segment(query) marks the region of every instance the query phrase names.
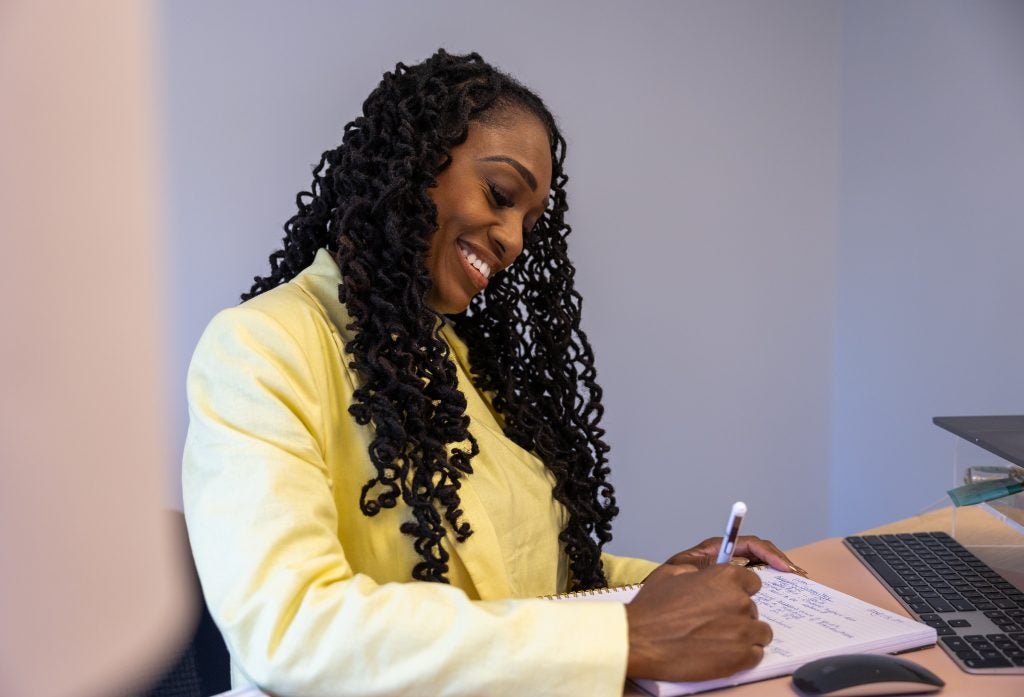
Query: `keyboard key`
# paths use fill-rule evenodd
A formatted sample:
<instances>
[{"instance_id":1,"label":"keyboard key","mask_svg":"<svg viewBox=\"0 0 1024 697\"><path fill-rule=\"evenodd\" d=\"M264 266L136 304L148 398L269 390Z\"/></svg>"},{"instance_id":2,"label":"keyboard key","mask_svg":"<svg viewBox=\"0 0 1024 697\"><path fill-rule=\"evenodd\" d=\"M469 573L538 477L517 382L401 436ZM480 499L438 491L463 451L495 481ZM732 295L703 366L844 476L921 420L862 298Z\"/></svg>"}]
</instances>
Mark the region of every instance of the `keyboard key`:
<instances>
[{"instance_id":1,"label":"keyboard key","mask_svg":"<svg viewBox=\"0 0 1024 697\"><path fill-rule=\"evenodd\" d=\"M968 620L964 619L951 619L948 624L952 627L968 627L972 626Z\"/></svg>"},{"instance_id":2,"label":"keyboard key","mask_svg":"<svg viewBox=\"0 0 1024 697\"><path fill-rule=\"evenodd\" d=\"M862 557L867 564L890 585L903 585L900 576L882 559L878 556L869 554Z\"/></svg>"},{"instance_id":3,"label":"keyboard key","mask_svg":"<svg viewBox=\"0 0 1024 697\"><path fill-rule=\"evenodd\" d=\"M953 651L965 650L969 649L969 645L962 637L945 637L939 640Z\"/></svg>"},{"instance_id":4,"label":"keyboard key","mask_svg":"<svg viewBox=\"0 0 1024 697\"><path fill-rule=\"evenodd\" d=\"M967 667L976 669L1010 667L1012 664L1004 658L982 658L980 659L968 659L964 660L964 663Z\"/></svg>"}]
</instances>

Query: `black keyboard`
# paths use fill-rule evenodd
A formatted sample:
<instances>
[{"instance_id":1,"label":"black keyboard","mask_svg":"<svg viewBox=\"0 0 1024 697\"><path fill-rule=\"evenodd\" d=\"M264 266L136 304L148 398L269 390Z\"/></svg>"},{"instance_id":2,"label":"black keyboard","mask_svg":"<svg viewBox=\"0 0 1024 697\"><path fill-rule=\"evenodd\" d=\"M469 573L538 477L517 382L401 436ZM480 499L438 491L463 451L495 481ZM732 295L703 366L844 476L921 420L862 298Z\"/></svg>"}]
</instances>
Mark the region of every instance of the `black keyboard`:
<instances>
[{"instance_id":1,"label":"black keyboard","mask_svg":"<svg viewBox=\"0 0 1024 697\"><path fill-rule=\"evenodd\" d=\"M970 673L985 674L1024 674L1024 592L1014 586L947 534L939 532L852 536L845 538L846 545L868 568L915 618L937 630L939 644L961 668Z\"/></svg>"}]
</instances>

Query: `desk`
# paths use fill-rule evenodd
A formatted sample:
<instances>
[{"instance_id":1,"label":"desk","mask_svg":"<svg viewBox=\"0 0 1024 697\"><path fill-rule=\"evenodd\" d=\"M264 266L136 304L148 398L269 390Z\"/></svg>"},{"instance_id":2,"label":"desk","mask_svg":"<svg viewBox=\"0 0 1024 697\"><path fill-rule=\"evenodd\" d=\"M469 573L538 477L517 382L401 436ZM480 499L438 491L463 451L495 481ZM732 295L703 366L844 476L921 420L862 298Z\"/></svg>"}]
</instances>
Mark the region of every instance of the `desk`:
<instances>
[{"instance_id":1,"label":"desk","mask_svg":"<svg viewBox=\"0 0 1024 697\"><path fill-rule=\"evenodd\" d=\"M787 551L792 560L807 571L813 579L848 594L905 616L909 615L859 561L845 547L841 538L832 538ZM942 678L947 683L941 695L983 695L987 697L1020 697L1024 692L1024 676L979 676L966 673L954 664L940 648L933 647L903 654L906 658L924 666ZM1024 544L1024 537L1011 530L981 509L963 508L957 510L957 532L977 538L991 534L993 542L1001 545ZM1017 586L1024 589L1024 548L995 547L977 548L967 543L971 551ZM943 509L866 531L861 534L881 534L935 530L950 532L952 525L951 509ZM789 676L703 694L733 697L793 697L798 694L792 686ZM624 697L640 697L647 694L632 685L627 685Z\"/></svg>"}]
</instances>

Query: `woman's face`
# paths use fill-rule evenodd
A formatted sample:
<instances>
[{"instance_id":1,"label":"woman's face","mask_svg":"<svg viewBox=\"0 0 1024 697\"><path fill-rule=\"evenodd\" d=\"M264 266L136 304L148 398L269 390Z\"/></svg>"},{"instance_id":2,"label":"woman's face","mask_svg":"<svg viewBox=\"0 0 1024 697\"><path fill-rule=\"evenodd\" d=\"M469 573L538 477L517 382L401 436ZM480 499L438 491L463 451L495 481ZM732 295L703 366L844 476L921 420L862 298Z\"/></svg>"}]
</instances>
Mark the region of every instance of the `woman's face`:
<instances>
[{"instance_id":1,"label":"woman's face","mask_svg":"<svg viewBox=\"0 0 1024 697\"><path fill-rule=\"evenodd\" d=\"M500 126L471 122L466 141L451 151L451 164L437 177L438 185L428 191L437 207L437 229L431 239L426 264L434 286L427 299L431 307L443 315L464 312L474 296L486 287L489 278L513 263L523 249L524 233L532 228L546 208L551 182L551 153L547 131L535 116L513 113Z\"/></svg>"}]
</instances>

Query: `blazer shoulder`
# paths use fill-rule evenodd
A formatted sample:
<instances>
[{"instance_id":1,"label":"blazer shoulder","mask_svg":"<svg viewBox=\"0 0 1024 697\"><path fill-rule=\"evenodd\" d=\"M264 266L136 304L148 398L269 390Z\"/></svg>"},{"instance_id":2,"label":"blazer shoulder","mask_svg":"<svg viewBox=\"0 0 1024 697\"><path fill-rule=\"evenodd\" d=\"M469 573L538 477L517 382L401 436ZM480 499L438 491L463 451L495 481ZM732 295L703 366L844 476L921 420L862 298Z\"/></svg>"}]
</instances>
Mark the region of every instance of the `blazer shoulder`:
<instances>
[{"instance_id":1,"label":"blazer shoulder","mask_svg":"<svg viewBox=\"0 0 1024 697\"><path fill-rule=\"evenodd\" d=\"M215 334L223 337L225 333L236 336L240 334L262 338L266 338L268 334L288 337L300 346L312 346L336 342L331 340L337 332L326 311L317 299L297 284L285 283L243 303L220 311L210 322L204 334Z\"/></svg>"}]
</instances>

